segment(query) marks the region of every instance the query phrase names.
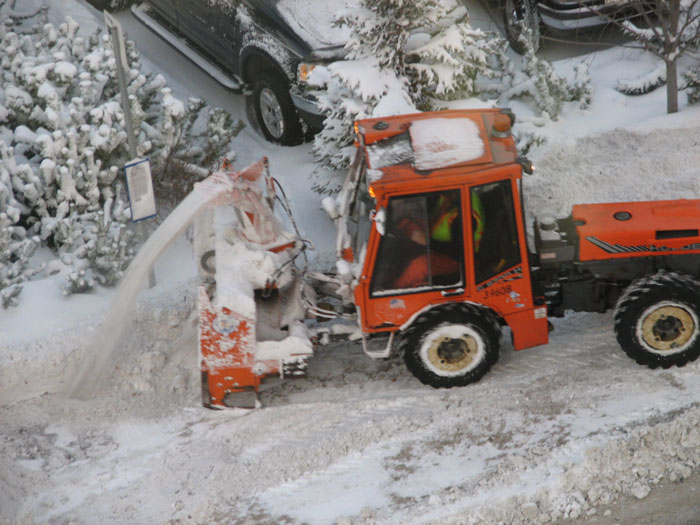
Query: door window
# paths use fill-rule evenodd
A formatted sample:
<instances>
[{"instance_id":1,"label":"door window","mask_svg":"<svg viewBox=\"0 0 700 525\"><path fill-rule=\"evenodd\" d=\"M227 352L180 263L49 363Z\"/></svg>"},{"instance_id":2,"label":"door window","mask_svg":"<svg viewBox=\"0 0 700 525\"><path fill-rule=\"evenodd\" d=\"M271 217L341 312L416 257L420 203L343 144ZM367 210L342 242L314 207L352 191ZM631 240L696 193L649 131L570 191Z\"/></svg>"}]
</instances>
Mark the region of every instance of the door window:
<instances>
[{"instance_id":1,"label":"door window","mask_svg":"<svg viewBox=\"0 0 700 525\"><path fill-rule=\"evenodd\" d=\"M508 179L471 188L471 198L475 281L478 284L518 264L521 260L511 183Z\"/></svg>"},{"instance_id":2,"label":"door window","mask_svg":"<svg viewBox=\"0 0 700 525\"><path fill-rule=\"evenodd\" d=\"M463 285L464 265L462 235L462 215L459 189L418 195L391 198L388 203L385 233L381 239L371 284L371 295L378 296L459 286Z\"/></svg>"}]
</instances>

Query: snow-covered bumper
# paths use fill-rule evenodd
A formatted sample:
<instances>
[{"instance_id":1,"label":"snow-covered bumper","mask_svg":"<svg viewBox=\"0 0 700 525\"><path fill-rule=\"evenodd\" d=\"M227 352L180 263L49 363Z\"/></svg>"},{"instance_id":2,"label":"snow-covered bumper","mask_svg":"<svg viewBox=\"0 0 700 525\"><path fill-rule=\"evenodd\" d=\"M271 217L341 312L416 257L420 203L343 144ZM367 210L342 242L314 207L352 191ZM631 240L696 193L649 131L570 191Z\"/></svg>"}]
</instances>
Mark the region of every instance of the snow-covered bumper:
<instances>
[{"instance_id":1,"label":"snow-covered bumper","mask_svg":"<svg viewBox=\"0 0 700 525\"><path fill-rule=\"evenodd\" d=\"M588 1L566 0L546 0L537 4L542 21L547 27L563 32L599 26L609 23L612 18L624 18L632 16L637 13L630 0L602 0Z\"/></svg>"},{"instance_id":2,"label":"snow-covered bumper","mask_svg":"<svg viewBox=\"0 0 700 525\"><path fill-rule=\"evenodd\" d=\"M296 108L298 113L303 121L313 130L317 131L322 129L325 117L320 110L318 106L316 97L312 94L299 89L295 89L290 92L292 101Z\"/></svg>"}]
</instances>

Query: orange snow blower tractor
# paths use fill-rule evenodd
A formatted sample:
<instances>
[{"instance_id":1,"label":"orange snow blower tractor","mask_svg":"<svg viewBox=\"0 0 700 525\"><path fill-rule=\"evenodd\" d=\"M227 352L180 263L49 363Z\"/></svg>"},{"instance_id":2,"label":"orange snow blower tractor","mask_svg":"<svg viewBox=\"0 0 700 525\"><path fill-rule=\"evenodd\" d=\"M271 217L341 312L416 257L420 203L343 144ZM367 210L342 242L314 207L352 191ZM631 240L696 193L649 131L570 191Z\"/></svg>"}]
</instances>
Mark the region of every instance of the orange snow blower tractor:
<instances>
[{"instance_id":1,"label":"orange snow blower tractor","mask_svg":"<svg viewBox=\"0 0 700 525\"><path fill-rule=\"evenodd\" d=\"M256 393L263 375L301 373L313 347L304 331L303 312L332 315L313 306L312 280L322 280L325 294L330 288L345 310L354 309L365 353L374 358L385 358L398 350L410 372L422 382L436 388L462 386L479 380L497 360L503 327L508 327L515 351L548 343L549 316L562 316L566 310L602 312L614 308L615 331L621 348L638 363L653 367L682 366L700 355L700 200L690 200L577 205L567 218L534 220L532 227L533 249L528 248L521 184L522 173L532 172L531 163L518 155L512 134L513 114L505 109L448 111L361 120L356 123L356 154L340 194L324 199L323 206L337 226L337 272L332 276L306 273L291 262L307 245L296 235L284 234L270 210L253 212L233 207L238 220L216 226L216 277L200 289L200 343L206 405L241 405L233 398ZM268 240L243 233L261 220L277 226ZM265 307L265 292L292 314L278 316L279 307ZM274 337L254 333L254 325L280 329ZM243 282L248 283L245 302L236 296ZM248 273L268 265L256 281ZM272 203L258 192L252 201Z\"/></svg>"}]
</instances>

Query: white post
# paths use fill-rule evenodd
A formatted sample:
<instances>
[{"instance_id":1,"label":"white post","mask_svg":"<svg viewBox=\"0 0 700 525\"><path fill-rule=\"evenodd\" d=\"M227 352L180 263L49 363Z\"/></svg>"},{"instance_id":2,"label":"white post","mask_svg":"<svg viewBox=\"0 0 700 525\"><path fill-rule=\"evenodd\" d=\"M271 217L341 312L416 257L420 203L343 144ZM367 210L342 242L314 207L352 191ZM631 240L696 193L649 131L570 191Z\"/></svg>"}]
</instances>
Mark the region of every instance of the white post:
<instances>
[{"instance_id":1,"label":"white post","mask_svg":"<svg viewBox=\"0 0 700 525\"><path fill-rule=\"evenodd\" d=\"M137 155L135 138L133 126L133 120L129 98L127 81L128 61L126 54L123 32L120 23L106 11L103 11L105 22L111 41L116 63L116 67L117 77L120 89L122 110L124 115L128 146L130 158L134 161ZM148 282L149 288L153 288L156 284L156 279L153 266L150 267L148 277Z\"/></svg>"}]
</instances>

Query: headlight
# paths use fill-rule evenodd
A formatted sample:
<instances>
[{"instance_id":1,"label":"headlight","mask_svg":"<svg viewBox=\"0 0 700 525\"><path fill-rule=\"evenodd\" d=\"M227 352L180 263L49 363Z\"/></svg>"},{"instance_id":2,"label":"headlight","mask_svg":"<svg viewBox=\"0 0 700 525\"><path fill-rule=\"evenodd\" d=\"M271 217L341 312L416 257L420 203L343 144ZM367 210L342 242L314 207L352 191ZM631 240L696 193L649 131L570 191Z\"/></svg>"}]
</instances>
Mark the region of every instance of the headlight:
<instances>
[{"instance_id":1,"label":"headlight","mask_svg":"<svg viewBox=\"0 0 700 525\"><path fill-rule=\"evenodd\" d=\"M298 67L298 79L300 83L307 83L310 75L316 66L316 64L308 63L300 63Z\"/></svg>"}]
</instances>

